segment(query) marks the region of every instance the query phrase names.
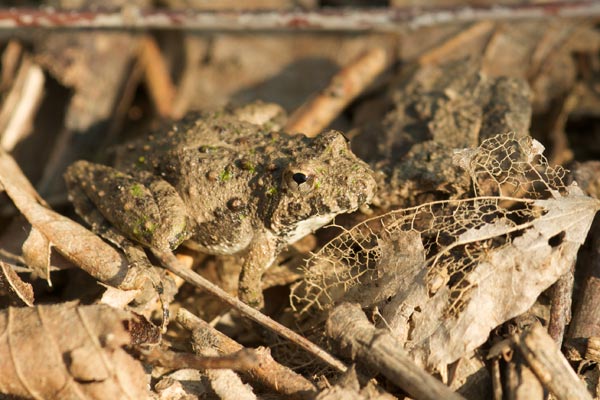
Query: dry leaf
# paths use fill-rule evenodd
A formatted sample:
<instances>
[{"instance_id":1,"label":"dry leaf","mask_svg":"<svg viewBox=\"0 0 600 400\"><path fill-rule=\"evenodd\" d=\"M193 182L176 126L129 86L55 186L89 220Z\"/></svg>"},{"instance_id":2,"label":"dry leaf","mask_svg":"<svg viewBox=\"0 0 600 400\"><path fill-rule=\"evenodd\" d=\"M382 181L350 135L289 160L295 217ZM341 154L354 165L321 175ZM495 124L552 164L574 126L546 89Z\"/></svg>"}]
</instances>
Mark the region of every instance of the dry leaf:
<instances>
[{"instance_id":1,"label":"dry leaf","mask_svg":"<svg viewBox=\"0 0 600 400\"><path fill-rule=\"evenodd\" d=\"M52 286L50 276L51 244L46 236L36 229L33 226L27 238L22 247L23 257L25 262L32 270L32 278L40 278L46 280L49 286Z\"/></svg>"},{"instance_id":2,"label":"dry leaf","mask_svg":"<svg viewBox=\"0 0 600 400\"><path fill-rule=\"evenodd\" d=\"M130 343L131 339L123 324L132 318L131 314L105 306L78 306L74 303L64 304L31 308L10 308L0 313L0 362L0 393L29 398L57 399L61 398L80 399L143 399L149 397L146 376L140 363L132 358L122 347Z\"/></svg>"},{"instance_id":3,"label":"dry leaf","mask_svg":"<svg viewBox=\"0 0 600 400\"><path fill-rule=\"evenodd\" d=\"M18 303L19 305L22 304L29 306L33 306L34 300L34 293L31 284L24 282L17 274L10 265L4 262L0 261L0 289L4 289L8 292L10 299Z\"/></svg>"},{"instance_id":4,"label":"dry leaf","mask_svg":"<svg viewBox=\"0 0 600 400\"><path fill-rule=\"evenodd\" d=\"M476 348L486 340L491 329L529 309L541 292L554 283L574 263L578 248L583 242L600 202L584 195L576 185L564 186L564 169L549 167L541 153L543 146L528 137L520 138L513 134L503 134L484 141L478 149L460 152L456 161L467 170L479 197L428 203L417 207L395 211L366 221L345 232L325 246L309 260L304 280L292 290L292 303L303 311L311 309L326 309L344 300L359 302L363 306L378 306L385 320L415 360L431 369L440 369Z\"/></svg>"},{"instance_id":5,"label":"dry leaf","mask_svg":"<svg viewBox=\"0 0 600 400\"><path fill-rule=\"evenodd\" d=\"M115 308L123 309L140 294L140 290L123 290L102 284L100 285L105 287L105 291L102 296L99 302Z\"/></svg>"}]
</instances>

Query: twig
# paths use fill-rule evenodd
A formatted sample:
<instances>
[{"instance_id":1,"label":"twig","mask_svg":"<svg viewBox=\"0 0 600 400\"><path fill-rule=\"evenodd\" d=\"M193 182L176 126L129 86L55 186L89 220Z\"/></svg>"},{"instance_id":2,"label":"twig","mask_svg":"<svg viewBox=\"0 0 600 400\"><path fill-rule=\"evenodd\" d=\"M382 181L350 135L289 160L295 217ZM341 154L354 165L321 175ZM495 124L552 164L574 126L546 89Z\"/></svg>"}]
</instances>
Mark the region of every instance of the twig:
<instances>
[{"instance_id":1,"label":"twig","mask_svg":"<svg viewBox=\"0 0 600 400\"><path fill-rule=\"evenodd\" d=\"M20 66L16 78L10 91L3 104L0 114L0 132L3 132L1 137L0 146L10 152L16 145L20 141L30 132L33 124L33 119L37 111L43 97L45 78L41 67L33 62L29 57L25 57Z\"/></svg>"},{"instance_id":2,"label":"twig","mask_svg":"<svg viewBox=\"0 0 600 400\"><path fill-rule=\"evenodd\" d=\"M171 117L173 112L173 101L175 97L176 90L169 74L169 70L164 60L157 43L152 36L147 35L141 42L140 53L140 57L145 75L145 81L149 90L150 97L161 117Z\"/></svg>"},{"instance_id":3,"label":"twig","mask_svg":"<svg viewBox=\"0 0 600 400\"><path fill-rule=\"evenodd\" d=\"M159 365L163 367L181 369L185 368L200 369L229 369L239 371L244 371L253 368L259 362L252 349L243 349L238 352L226 356L204 357L189 353L178 353L155 346L148 349L141 349L140 353L146 361L154 365Z\"/></svg>"},{"instance_id":4,"label":"twig","mask_svg":"<svg viewBox=\"0 0 600 400\"><path fill-rule=\"evenodd\" d=\"M402 8L339 9L255 11L240 11L234 10L220 11L168 10L145 10L132 6L117 11L61 10L50 8L8 8L0 9L0 29L31 28L91 28L139 30L158 29L176 29L212 31L258 31L275 30L280 31L301 30L324 31L387 31L405 28L415 28L447 23L462 23L487 19L500 20L537 19L551 17L600 17L600 3L592 1L558 1L549 3L521 3L502 5L493 5L477 7L433 8L426 10L416 7Z\"/></svg>"},{"instance_id":5,"label":"twig","mask_svg":"<svg viewBox=\"0 0 600 400\"><path fill-rule=\"evenodd\" d=\"M494 22L487 20L476 23L466 29L462 30L456 35L445 41L441 44L427 51L418 57L417 62L421 65L436 63L444 60L459 48L466 46L466 44L475 40L481 36L489 34L494 27Z\"/></svg>"},{"instance_id":6,"label":"twig","mask_svg":"<svg viewBox=\"0 0 600 400\"><path fill-rule=\"evenodd\" d=\"M155 255L168 270L179 276L189 283L210 293L239 311L245 316L250 319L296 344L338 371L344 372L348 369L343 363L310 341L293 331L280 324L253 308L242 302L238 299L231 296L219 287L192 271L184 268L173 254L163 252L153 249Z\"/></svg>"},{"instance_id":7,"label":"twig","mask_svg":"<svg viewBox=\"0 0 600 400\"><path fill-rule=\"evenodd\" d=\"M293 133L302 132L309 137L313 137L330 124L350 102L358 96L386 67L386 52L380 48L374 48L360 55L334 76L327 87L314 97L304 104L291 115L284 130Z\"/></svg>"},{"instance_id":8,"label":"twig","mask_svg":"<svg viewBox=\"0 0 600 400\"><path fill-rule=\"evenodd\" d=\"M15 78L24 53L23 47L19 41L15 40L10 40L4 50L0 59L1 66L0 79L0 90L5 91L11 86Z\"/></svg>"},{"instance_id":9,"label":"twig","mask_svg":"<svg viewBox=\"0 0 600 400\"><path fill-rule=\"evenodd\" d=\"M529 365L531 369L545 387L558 399L592 399L583 382L579 380L576 374L569 364L567 360L560 351L557 345L540 324L534 324L514 339L517 347Z\"/></svg>"},{"instance_id":10,"label":"twig","mask_svg":"<svg viewBox=\"0 0 600 400\"><path fill-rule=\"evenodd\" d=\"M338 344L342 353L364 363L369 367L381 372L385 376L414 398L429 400L440 399L456 400L465 398L452 390L417 366L404 350L402 345L390 333L378 329L369 322L359 305L344 303L334 309L327 320L326 334Z\"/></svg>"},{"instance_id":11,"label":"twig","mask_svg":"<svg viewBox=\"0 0 600 400\"><path fill-rule=\"evenodd\" d=\"M600 304L600 217L596 217L592 226L591 243L591 253L585 258L588 262L588 269L586 278L583 285L583 289L579 296L579 303L569 328L568 337L574 339L596 337L600 337L600 314L598 311L598 304Z\"/></svg>"},{"instance_id":12,"label":"twig","mask_svg":"<svg viewBox=\"0 0 600 400\"><path fill-rule=\"evenodd\" d=\"M575 266L573 263L568 271L560 277L558 281L554 283L550 290L550 297L551 309L548 330L549 335L555 340L559 347L562 346L566 325L570 322L572 307L572 300L574 281L574 270Z\"/></svg>"},{"instance_id":13,"label":"twig","mask_svg":"<svg viewBox=\"0 0 600 400\"><path fill-rule=\"evenodd\" d=\"M285 396L292 396L298 398L313 398L316 394L316 387L307 379L275 361L271 356L268 349L258 348L255 354L258 359L258 365L246 371L253 379ZM184 309L179 309L177 316L177 321L187 329L193 331L194 342L198 342L198 336L210 336L210 342L213 347L218 349L220 353L225 354L239 351L244 348L242 345L215 329L206 322Z\"/></svg>"},{"instance_id":14,"label":"twig","mask_svg":"<svg viewBox=\"0 0 600 400\"><path fill-rule=\"evenodd\" d=\"M540 382L531 370L525 365L521 355L518 352L510 361L506 363L504 370L506 375L505 382L504 398L511 399L544 399L544 389Z\"/></svg>"},{"instance_id":15,"label":"twig","mask_svg":"<svg viewBox=\"0 0 600 400\"><path fill-rule=\"evenodd\" d=\"M588 239L590 244L589 250L580 256L582 270L579 284L582 288L578 294L578 300L569 329L565 345L569 359L574 360L588 357L585 347L593 337L600 337L600 314L597 307L600 302L600 215L596 215L591 227ZM576 163L572 171L574 179L585 192L594 198L600 198L600 161L589 161L582 163Z\"/></svg>"},{"instance_id":16,"label":"twig","mask_svg":"<svg viewBox=\"0 0 600 400\"><path fill-rule=\"evenodd\" d=\"M492 384L492 400L503 400L503 390L501 381L500 368L500 359L496 358L490 361L490 372Z\"/></svg>"}]
</instances>

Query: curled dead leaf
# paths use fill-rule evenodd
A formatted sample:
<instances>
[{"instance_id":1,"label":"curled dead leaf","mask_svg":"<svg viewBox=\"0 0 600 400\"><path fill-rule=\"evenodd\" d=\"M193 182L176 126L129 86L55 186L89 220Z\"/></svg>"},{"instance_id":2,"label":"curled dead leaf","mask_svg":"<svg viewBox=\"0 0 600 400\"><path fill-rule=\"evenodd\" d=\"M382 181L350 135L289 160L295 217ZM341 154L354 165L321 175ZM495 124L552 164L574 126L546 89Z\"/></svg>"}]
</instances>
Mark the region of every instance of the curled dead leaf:
<instances>
[{"instance_id":1,"label":"curled dead leaf","mask_svg":"<svg viewBox=\"0 0 600 400\"><path fill-rule=\"evenodd\" d=\"M23 304L27 306L33 306L34 300L34 293L31 284L24 282L17 274L10 265L4 262L0 261L0 289L7 291L11 300L18 304Z\"/></svg>"}]
</instances>

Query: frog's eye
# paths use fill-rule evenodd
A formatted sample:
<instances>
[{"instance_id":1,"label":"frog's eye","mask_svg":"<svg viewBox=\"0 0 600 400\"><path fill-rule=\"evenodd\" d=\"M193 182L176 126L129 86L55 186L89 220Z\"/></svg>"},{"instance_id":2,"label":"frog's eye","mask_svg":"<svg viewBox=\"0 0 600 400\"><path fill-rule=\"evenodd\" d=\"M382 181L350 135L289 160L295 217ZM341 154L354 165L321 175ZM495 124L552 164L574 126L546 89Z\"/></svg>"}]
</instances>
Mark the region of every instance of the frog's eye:
<instances>
[{"instance_id":1,"label":"frog's eye","mask_svg":"<svg viewBox=\"0 0 600 400\"><path fill-rule=\"evenodd\" d=\"M290 189L295 192L304 193L308 193L314 188L315 184L315 178L314 174L306 171L292 170L287 170L284 175L284 179L286 186Z\"/></svg>"},{"instance_id":2,"label":"frog's eye","mask_svg":"<svg viewBox=\"0 0 600 400\"><path fill-rule=\"evenodd\" d=\"M292 179L299 185L305 183L308 179L307 175L303 174L305 173L297 172L292 175Z\"/></svg>"}]
</instances>

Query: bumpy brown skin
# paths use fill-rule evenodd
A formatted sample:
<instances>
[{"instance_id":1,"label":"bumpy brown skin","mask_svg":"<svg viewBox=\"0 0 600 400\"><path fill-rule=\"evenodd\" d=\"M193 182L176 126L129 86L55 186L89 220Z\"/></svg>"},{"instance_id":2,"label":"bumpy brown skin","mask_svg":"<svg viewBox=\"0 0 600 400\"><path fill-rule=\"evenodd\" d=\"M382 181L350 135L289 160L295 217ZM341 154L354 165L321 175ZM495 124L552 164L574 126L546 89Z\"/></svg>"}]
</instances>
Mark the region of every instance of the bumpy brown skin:
<instances>
[{"instance_id":1,"label":"bumpy brown skin","mask_svg":"<svg viewBox=\"0 0 600 400\"><path fill-rule=\"evenodd\" d=\"M144 245L162 250L171 250L187 239L202 250L214 254L231 254L247 251L240 279L240 298L257 308L262 306L261 278L264 271L274 260L281 247L298 239L323 225L336 215L354 210L371 199L375 191L375 181L368 166L351 153L343 135L336 131L325 132L314 138L271 131L272 124L269 120L260 125L249 122L238 113L219 112L205 115L191 114L168 130L126 145L119 149L114 168L80 161L69 167L65 178L77 209L81 211L90 206L77 206L92 202L105 218L126 236Z\"/></svg>"}]
</instances>

